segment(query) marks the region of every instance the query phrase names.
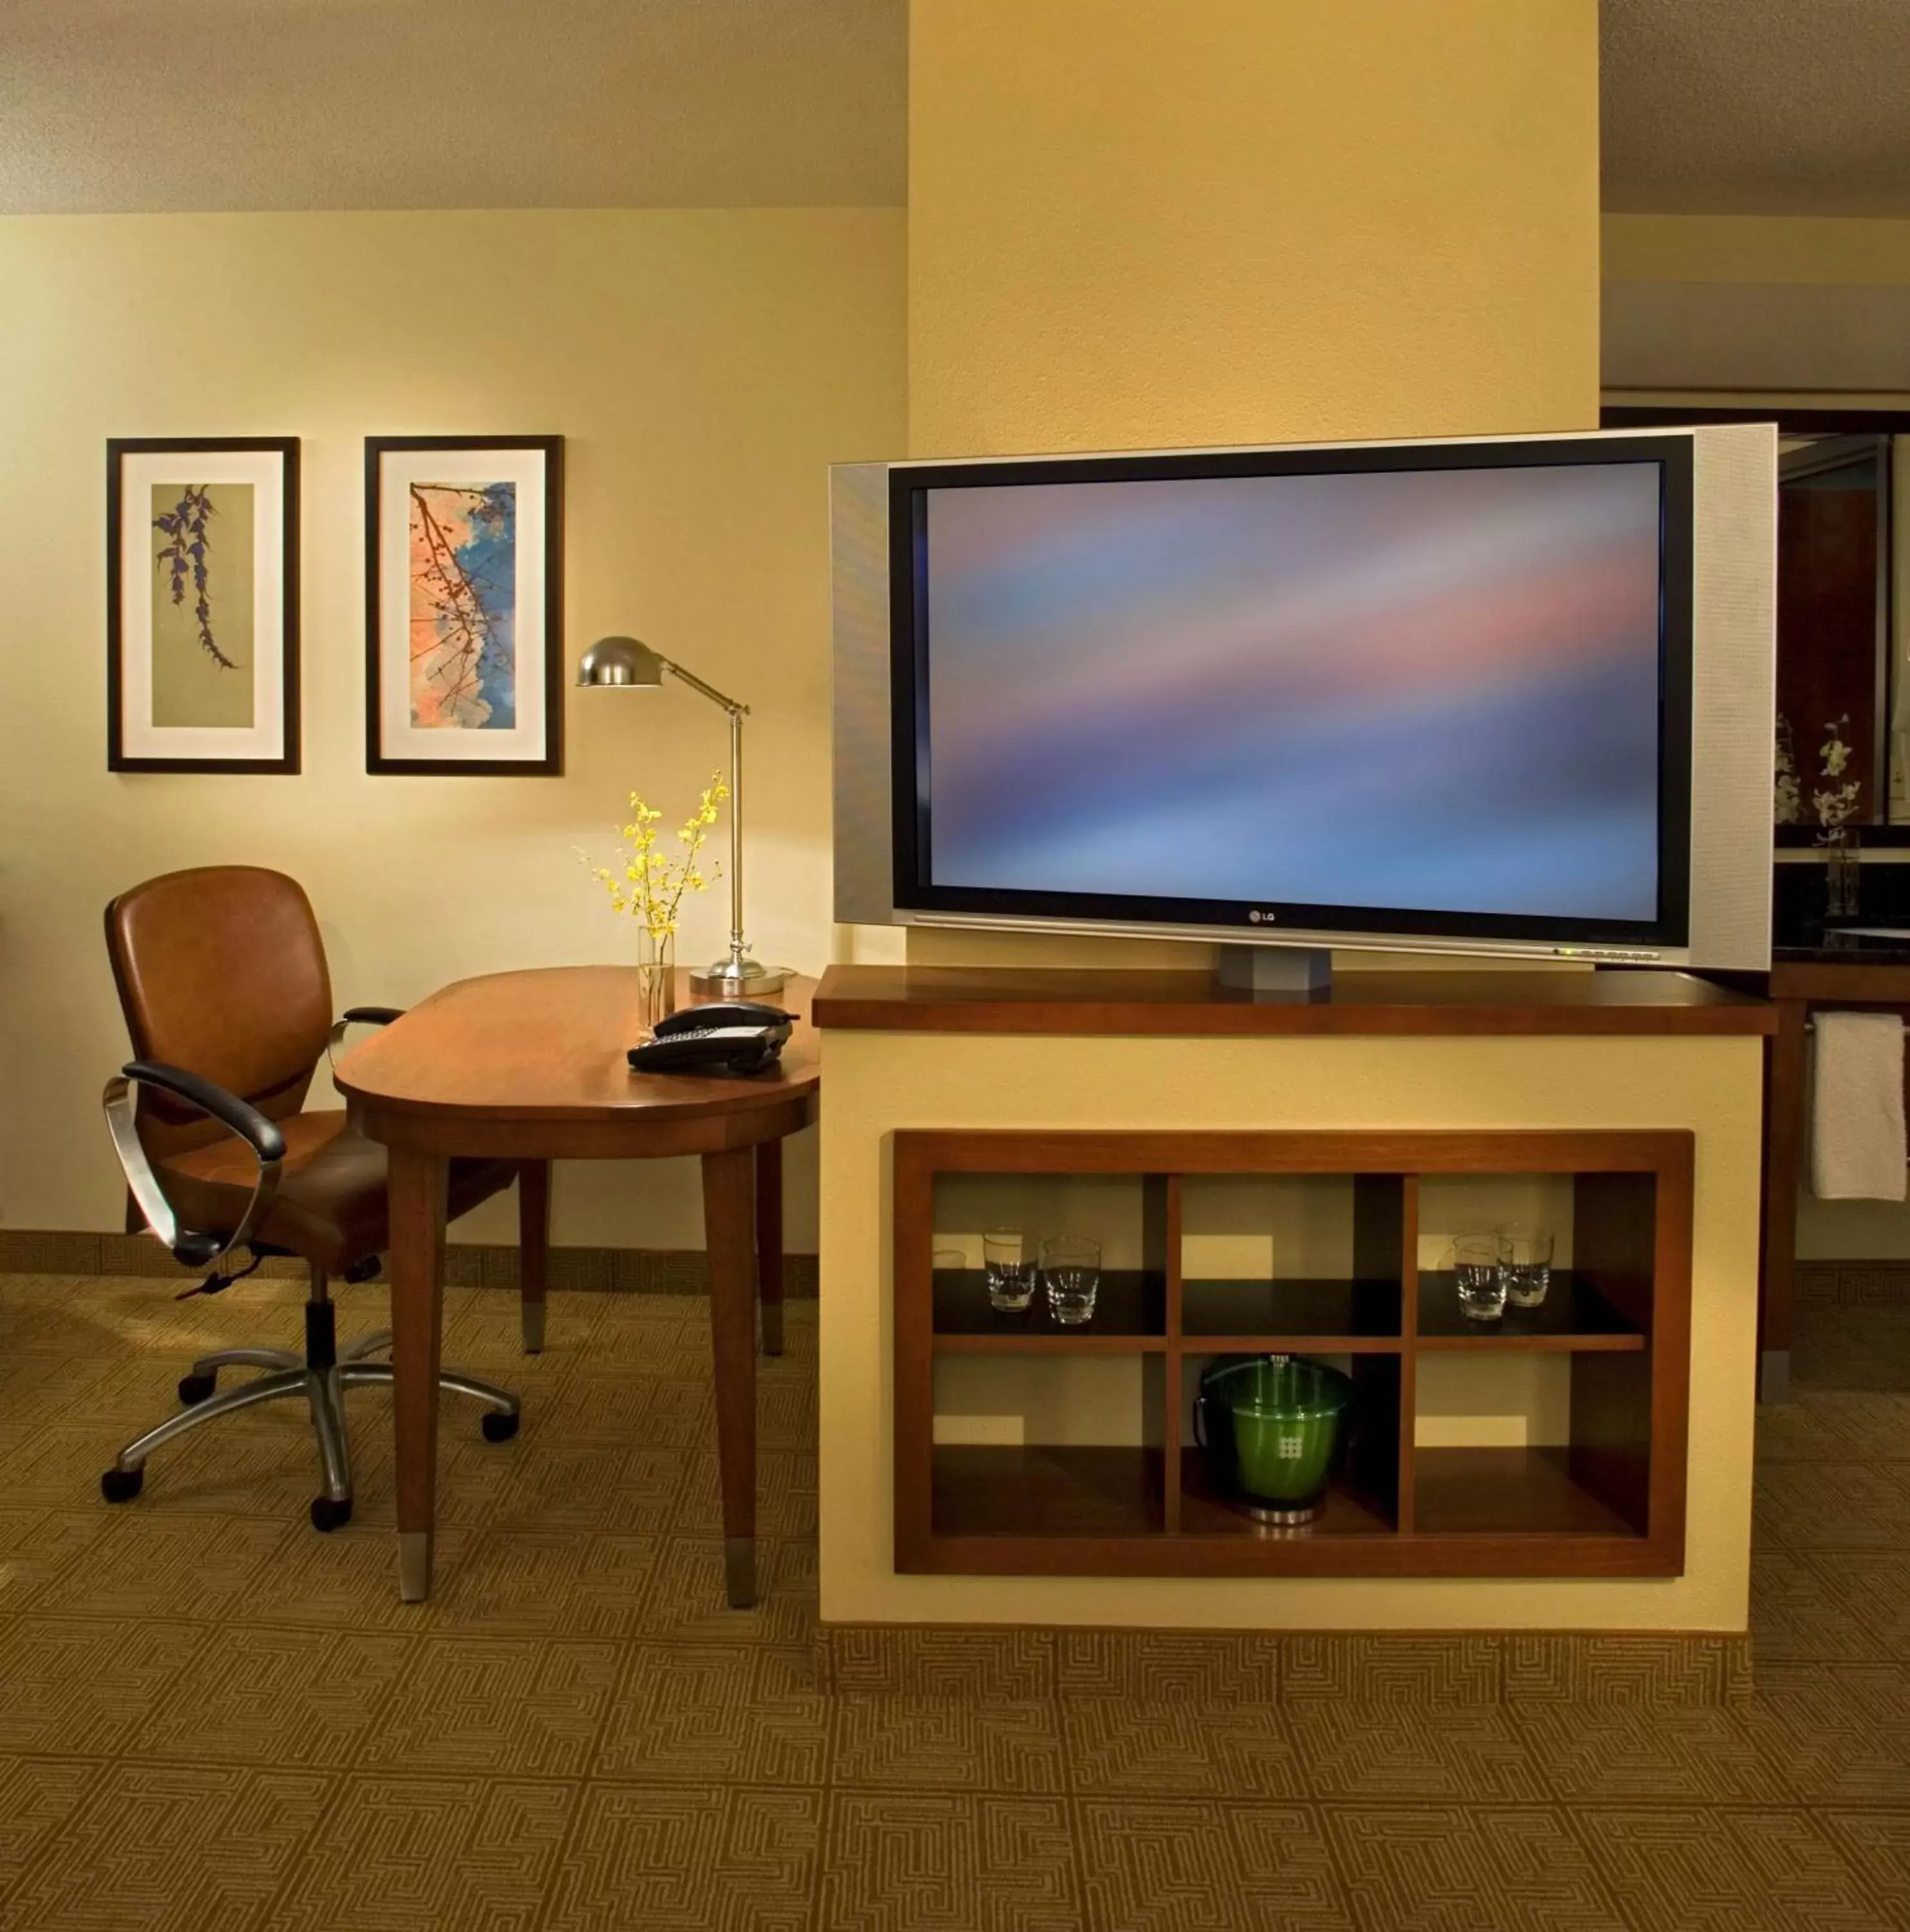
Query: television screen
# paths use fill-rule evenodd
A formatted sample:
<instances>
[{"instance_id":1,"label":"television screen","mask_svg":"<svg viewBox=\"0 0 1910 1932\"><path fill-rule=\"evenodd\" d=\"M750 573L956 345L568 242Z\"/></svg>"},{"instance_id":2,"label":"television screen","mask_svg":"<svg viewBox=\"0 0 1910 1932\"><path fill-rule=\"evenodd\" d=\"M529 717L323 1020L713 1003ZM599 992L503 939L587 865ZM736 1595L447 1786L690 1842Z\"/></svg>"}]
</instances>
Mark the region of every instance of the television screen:
<instances>
[{"instance_id":1,"label":"television screen","mask_svg":"<svg viewBox=\"0 0 1910 1932\"><path fill-rule=\"evenodd\" d=\"M1654 459L1501 463L1477 454L1456 466L1020 482L949 478L913 492L908 652L913 769L897 768L916 806L902 904L1010 906L1015 895L1392 911L1490 932L1555 920L1617 932L1663 926L1665 464Z\"/></svg>"}]
</instances>

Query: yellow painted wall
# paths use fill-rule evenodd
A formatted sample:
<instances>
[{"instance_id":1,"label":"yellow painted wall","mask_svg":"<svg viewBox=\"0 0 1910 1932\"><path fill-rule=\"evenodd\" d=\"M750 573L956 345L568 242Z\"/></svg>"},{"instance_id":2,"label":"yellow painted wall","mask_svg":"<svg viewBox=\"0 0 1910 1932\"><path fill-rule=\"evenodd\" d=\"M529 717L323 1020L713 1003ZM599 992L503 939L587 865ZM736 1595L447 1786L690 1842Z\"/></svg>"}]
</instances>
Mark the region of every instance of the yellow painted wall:
<instances>
[{"instance_id":1,"label":"yellow painted wall","mask_svg":"<svg viewBox=\"0 0 1910 1932\"><path fill-rule=\"evenodd\" d=\"M1608 214L1602 218L1603 277L1608 280L1910 285L1910 220L1811 217Z\"/></svg>"},{"instance_id":2,"label":"yellow painted wall","mask_svg":"<svg viewBox=\"0 0 1910 1932\"><path fill-rule=\"evenodd\" d=\"M1597 422L1598 268L1596 16L1593 0L918 0L911 13L909 304L910 451L917 454L1585 428Z\"/></svg>"},{"instance_id":3,"label":"yellow painted wall","mask_svg":"<svg viewBox=\"0 0 1910 1932\"><path fill-rule=\"evenodd\" d=\"M1597 422L1598 244L1595 8L1585 0L1371 0L1327 7L1312 0L919 0L912 13L908 320L910 449L916 456L1587 428ZM859 932L857 957L941 964L1199 965L1207 950L1176 944L910 931L905 940ZM1345 952L1346 968L1400 961Z\"/></svg>"},{"instance_id":4,"label":"yellow painted wall","mask_svg":"<svg viewBox=\"0 0 1910 1932\"><path fill-rule=\"evenodd\" d=\"M121 1198L97 1106L100 1082L124 1057L124 1040L100 940L100 909L115 890L174 866L244 860L285 868L306 881L324 923L339 1000L413 1001L450 978L509 967L619 958L630 944L577 865L574 846L601 849L631 786L685 803L727 755L721 718L692 694L568 694L568 776L561 780L368 778L363 771L362 439L366 434L559 432L568 438L568 660L605 630L632 630L750 701L749 923L760 953L814 972L830 954L826 465L895 453L904 443L904 217L898 209L40 218L0 221L0 486L9 563L0 619L7 702L0 710L0 1007L7 1013L0 1221L13 1226L115 1228ZM269 434L304 438L304 776L109 776L104 750L103 476L108 436ZM701 1245L693 1173L576 1166L557 1175L556 1238L658 1246ZM727 899L719 888L690 910L685 958L721 952ZM813 1242L813 1145L798 1148L790 1180L791 1245ZM513 1216L497 1202L456 1231L466 1238L509 1238Z\"/></svg>"},{"instance_id":5,"label":"yellow painted wall","mask_svg":"<svg viewBox=\"0 0 1910 1932\"><path fill-rule=\"evenodd\" d=\"M826 1037L822 1190L821 1604L826 1620L1234 1627L1742 1628L1747 1604L1760 1057L1755 1042L1107 1040L832 1034ZM1676 1581L1450 1582L896 1577L891 1567L891 1347L887 1136L902 1126L1388 1126L1690 1124L1701 1136L1690 1571ZM1591 0L919 0L913 9L909 292L910 449L916 455L1582 428L1597 420L1597 12ZM1155 964L1164 949L910 933L910 958ZM1555 1396L1528 1377L1504 1416L1480 1390L1446 1391L1490 1432L1555 1426ZM1066 1427L1090 1427L1121 1389L1009 1391ZM987 1390L955 1376L951 1398L985 1405Z\"/></svg>"},{"instance_id":6,"label":"yellow painted wall","mask_svg":"<svg viewBox=\"0 0 1910 1932\"><path fill-rule=\"evenodd\" d=\"M1602 280L1612 282L1724 283L1902 286L1910 284L1910 220L1846 218L1612 214L1602 218ZM1910 408L1910 393L1883 391L1846 392L1825 387L1778 396L1756 392L1641 390L1614 387L1603 398L1606 403L1710 407L1780 406L1879 410Z\"/></svg>"},{"instance_id":7,"label":"yellow painted wall","mask_svg":"<svg viewBox=\"0 0 1910 1932\"><path fill-rule=\"evenodd\" d=\"M1760 1146L1761 1048L1756 1040L1071 1040L832 1033L826 1037L823 1159L821 1612L826 1621L1233 1628L1743 1629L1747 1604ZM1686 1127L1696 1134L1687 1573L1670 1580L1228 1580L902 1576L893 1574L889 1135L910 1128L1154 1129ZM1511 1376L1499 1383L1510 1406L1502 1429L1491 1420L1492 1391L1445 1379L1429 1406L1470 1411L1471 1432L1435 1427L1429 1440L1542 1440L1558 1421L1543 1377ZM1121 1392L1099 1388L1083 1396L1088 1426ZM949 1394L967 1406L985 1402L979 1371Z\"/></svg>"}]
</instances>

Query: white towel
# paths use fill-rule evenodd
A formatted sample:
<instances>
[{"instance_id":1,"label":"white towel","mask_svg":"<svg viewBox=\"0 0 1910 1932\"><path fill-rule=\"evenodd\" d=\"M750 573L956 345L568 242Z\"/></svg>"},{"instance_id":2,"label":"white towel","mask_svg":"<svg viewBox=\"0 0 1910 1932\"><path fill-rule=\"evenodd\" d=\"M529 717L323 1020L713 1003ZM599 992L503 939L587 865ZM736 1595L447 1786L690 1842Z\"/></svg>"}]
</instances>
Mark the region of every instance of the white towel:
<instances>
[{"instance_id":1,"label":"white towel","mask_svg":"<svg viewBox=\"0 0 1910 1932\"><path fill-rule=\"evenodd\" d=\"M1893 1013L1819 1012L1813 1021L1816 1041L1811 1100L1811 1188L1817 1198L1905 1200L1906 1193L1906 1141L1903 1091L1905 1050L1904 1022Z\"/></svg>"}]
</instances>

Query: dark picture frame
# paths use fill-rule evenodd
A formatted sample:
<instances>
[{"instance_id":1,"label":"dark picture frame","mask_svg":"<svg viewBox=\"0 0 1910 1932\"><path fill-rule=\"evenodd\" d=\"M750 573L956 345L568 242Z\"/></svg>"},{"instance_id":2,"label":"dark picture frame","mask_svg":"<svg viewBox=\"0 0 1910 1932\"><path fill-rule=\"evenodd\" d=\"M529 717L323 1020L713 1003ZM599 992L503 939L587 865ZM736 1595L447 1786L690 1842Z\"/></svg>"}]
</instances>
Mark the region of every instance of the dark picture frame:
<instances>
[{"instance_id":1,"label":"dark picture frame","mask_svg":"<svg viewBox=\"0 0 1910 1932\"><path fill-rule=\"evenodd\" d=\"M366 771L376 776L560 777L563 771L564 438L558 435L368 436L364 445ZM414 656L414 632L422 626L436 640Z\"/></svg>"},{"instance_id":2,"label":"dark picture frame","mask_svg":"<svg viewBox=\"0 0 1910 1932\"><path fill-rule=\"evenodd\" d=\"M301 770L300 614L300 441L295 436L109 439L106 492L107 767L111 772L295 775ZM232 592L223 577L220 514L231 515L232 500L213 496L238 489L250 492L256 508L239 548L247 590ZM177 487L181 499L153 514L158 494ZM250 724L239 722L243 689L251 698ZM250 683L226 686L225 680L249 669ZM194 456L206 459L196 466L168 460Z\"/></svg>"}]
</instances>

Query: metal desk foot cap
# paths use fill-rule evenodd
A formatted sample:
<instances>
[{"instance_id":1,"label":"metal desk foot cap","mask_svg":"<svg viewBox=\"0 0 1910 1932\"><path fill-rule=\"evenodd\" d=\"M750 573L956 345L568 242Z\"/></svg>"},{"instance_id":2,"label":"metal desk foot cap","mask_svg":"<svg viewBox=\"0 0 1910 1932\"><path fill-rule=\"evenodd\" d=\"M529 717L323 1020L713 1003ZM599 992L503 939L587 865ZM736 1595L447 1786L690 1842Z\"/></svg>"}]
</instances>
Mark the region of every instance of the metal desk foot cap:
<instances>
[{"instance_id":1,"label":"metal desk foot cap","mask_svg":"<svg viewBox=\"0 0 1910 1932\"><path fill-rule=\"evenodd\" d=\"M763 1352L767 1355L779 1358L784 1352L784 1328L783 1309L780 1304L763 1306L761 1310L761 1343Z\"/></svg>"},{"instance_id":2,"label":"metal desk foot cap","mask_svg":"<svg viewBox=\"0 0 1910 1932\"><path fill-rule=\"evenodd\" d=\"M728 1606L736 1610L752 1607L756 1600L755 1539L749 1537L731 1537L725 1540L725 1580Z\"/></svg>"},{"instance_id":3,"label":"metal desk foot cap","mask_svg":"<svg viewBox=\"0 0 1910 1932\"><path fill-rule=\"evenodd\" d=\"M526 1354L541 1354L544 1346L546 1306L542 1301L523 1303L521 1311L523 1349Z\"/></svg>"},{"instance_id":4,"label":"metal desk foot cap","mask_svg":"<svg viewBox=\"0 0 1910 1932\"><path fill-rule=\"evenodd\" d=\"M432 1535L429 1531L398 1533L400 1598L406 1602L422 1602L429 1597L432 1568Z\"/></svg>"}]
</instances>

